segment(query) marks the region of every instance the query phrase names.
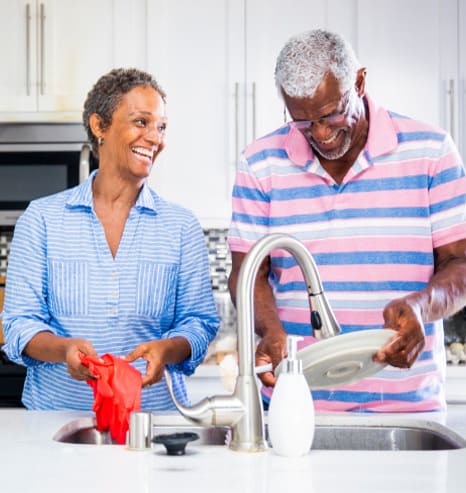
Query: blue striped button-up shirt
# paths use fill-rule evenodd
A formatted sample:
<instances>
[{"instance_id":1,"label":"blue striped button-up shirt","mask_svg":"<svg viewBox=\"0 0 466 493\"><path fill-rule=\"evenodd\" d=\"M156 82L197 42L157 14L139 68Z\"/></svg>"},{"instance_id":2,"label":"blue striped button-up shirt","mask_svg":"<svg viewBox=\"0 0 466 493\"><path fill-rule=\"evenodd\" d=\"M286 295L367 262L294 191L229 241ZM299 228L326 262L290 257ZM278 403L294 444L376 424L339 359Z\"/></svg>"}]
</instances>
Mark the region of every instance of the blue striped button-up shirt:
<instances>
[{"instance_id":1,"label":"blue striped button-up shirt","mask_svg":"<svg viewBox=\"0 0 466 493\"><path fill-rule=\"evenodd\" d=\"M190 375L204 358L208 346L218 330L218 319L211 289L207 252L202 230L192 213L161 198L145 184L129 214L116 256L112 257L102 226L93 209L92 183L95 173L88 180L79 186L54 195L33 201L17 223L9 257L3 319L6 353L14 361L28 366L23 396L25 406L34 409L91 409L93 404L92 390L86 383L71 379L64 364L37 361L22 354L23 349L35 334L42 331L49 331L60 336L88 339L99 354L110 353L116 356L126 355L140 343L157 339L181 336L188 340L192 349L191 358L170 367L173 375L175 394L181 402L188 403L183 375ZM174 408L163 381L142 390L142 408L152 410ZM140 358L133 365L144 375L146 362Z\"/></svg>"}]
</instances>

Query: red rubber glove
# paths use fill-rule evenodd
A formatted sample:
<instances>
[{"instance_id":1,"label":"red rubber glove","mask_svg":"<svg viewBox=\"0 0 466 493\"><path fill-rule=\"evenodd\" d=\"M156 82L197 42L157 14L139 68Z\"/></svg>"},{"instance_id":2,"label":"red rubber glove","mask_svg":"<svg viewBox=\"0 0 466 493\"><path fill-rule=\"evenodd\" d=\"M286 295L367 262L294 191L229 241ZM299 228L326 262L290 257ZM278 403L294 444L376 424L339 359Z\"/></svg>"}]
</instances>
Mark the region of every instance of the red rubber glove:
<instances>
[{"instance_id":1,"label":"red rubber glove","mask_svg":"<svg viewBox=\"0 0 466 493\"><path fill-rule=\"evenodd\" d=\"M129 428L129 416L131 412L140 410L142 381L141 373L123 359L106 354L99 358L82 354L80 358L82 362L92 373L97 378L86 382L93 388L94 396L94 404L93 409L96 414L97 430L102 431L110 430L111 437L119 444L124 444L126 440L126 433Z\"/></svg>"}]
</instances>

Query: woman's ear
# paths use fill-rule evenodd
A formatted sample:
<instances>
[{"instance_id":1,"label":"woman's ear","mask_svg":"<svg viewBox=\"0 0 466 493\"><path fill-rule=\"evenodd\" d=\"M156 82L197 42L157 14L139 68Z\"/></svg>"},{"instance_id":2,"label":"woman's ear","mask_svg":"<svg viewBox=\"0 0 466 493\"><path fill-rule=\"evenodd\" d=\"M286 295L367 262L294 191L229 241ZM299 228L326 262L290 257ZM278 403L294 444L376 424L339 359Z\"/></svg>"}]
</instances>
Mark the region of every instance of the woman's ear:
<instances>
[{"instance_id":1,"label":"woman's ear","mask_svg":"<svg viewBox=\"0 0 466 493\"><path fill-rule=\"evenodd\" d=\"M89 125L93 134L96 138L97 140L103 138L104 133L102 123L100 116L96 113L94 113L90 115L89 120Z\"/></svg>"},{"instance_id":2,"label":"woman's ear","mask_svg":"<svg viewBox=\"0 0 466 493\"><path fill-rule=\"evenodd\" d=\"M358 69L356 78L355 87L356 91L360 97L364 96L365 92L365 86L367 69L365 67Z\"/></svg>"}]
</instances>

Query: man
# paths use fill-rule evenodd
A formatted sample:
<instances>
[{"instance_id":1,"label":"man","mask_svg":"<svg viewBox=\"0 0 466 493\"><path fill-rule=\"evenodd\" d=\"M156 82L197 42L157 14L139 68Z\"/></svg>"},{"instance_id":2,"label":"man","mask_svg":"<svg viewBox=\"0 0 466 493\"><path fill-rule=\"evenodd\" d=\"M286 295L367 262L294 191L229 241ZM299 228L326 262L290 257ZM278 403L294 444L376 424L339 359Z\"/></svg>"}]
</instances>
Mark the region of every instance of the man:
<instances>
[{"instance_id":1,"label":"man","mask_svg":"<svg viewBox=\"0 0 466 493\"><path fill-rule=\"evenodd\" d=\"M460 157L451 139L444 131L388 111L376 105L365 92L366 69L360 67L352 49L339 35L317 29L291 38L279 54L275 70L276 83L292 121L248 146L239 167L233 194L233 211L229 240L233 263L229 286L234 300L239 270L246 253L264 235L277 232L292 234L305 244L315 259L328 299L344 332L385 327L394 329L398 334L374 356L375 361L388 363L384 370L372 377L335 389L313 391L316 410L423 411L445 409L443 386L445 367L442 318L453 314L466 305L466 182ZM261 339L256 352L256 365L272 363L275 368L285 354L286 333L304 335L307 343L313 343L308 302L301 272L293 258L282 249L271 253L258 272L255 293L255 328ZM269 401L275 379L272 371L262 375L264 402Z\"/></svg>"}]
</instances>

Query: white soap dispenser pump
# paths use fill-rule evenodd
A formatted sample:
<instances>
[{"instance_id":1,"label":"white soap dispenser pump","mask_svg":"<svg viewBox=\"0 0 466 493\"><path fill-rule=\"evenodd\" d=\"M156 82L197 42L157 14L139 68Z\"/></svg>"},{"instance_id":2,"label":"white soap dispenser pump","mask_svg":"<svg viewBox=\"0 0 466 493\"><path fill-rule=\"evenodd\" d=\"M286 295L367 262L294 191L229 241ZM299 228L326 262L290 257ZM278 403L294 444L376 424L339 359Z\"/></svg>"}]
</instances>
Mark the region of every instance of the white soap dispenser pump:
<instances>
[{"instance_id":1,"label":"white soap dispenser pump","mask_svg":"<svg viewBox=\"0 0 466 493\"><path fill-rule=\"evenodd\" d=\"M295 457L307 454L311 447L314 436L315 418L314 407L312 397L302 369L302 361L297 358L297 341L304 339L299 336L287 336L287 357L282 363L280 372L270 402L268 414L268 431L274 452L281 456Z\"/></svg>"}]
</instances>

